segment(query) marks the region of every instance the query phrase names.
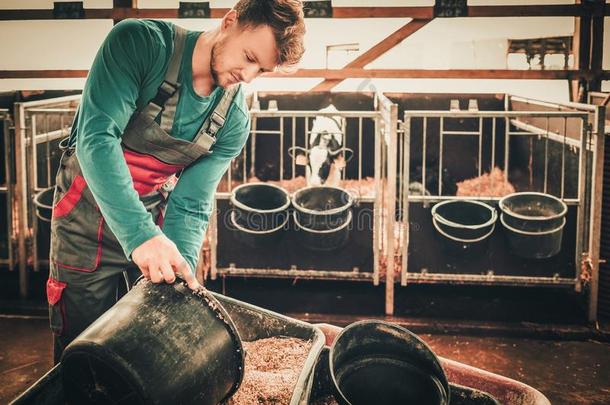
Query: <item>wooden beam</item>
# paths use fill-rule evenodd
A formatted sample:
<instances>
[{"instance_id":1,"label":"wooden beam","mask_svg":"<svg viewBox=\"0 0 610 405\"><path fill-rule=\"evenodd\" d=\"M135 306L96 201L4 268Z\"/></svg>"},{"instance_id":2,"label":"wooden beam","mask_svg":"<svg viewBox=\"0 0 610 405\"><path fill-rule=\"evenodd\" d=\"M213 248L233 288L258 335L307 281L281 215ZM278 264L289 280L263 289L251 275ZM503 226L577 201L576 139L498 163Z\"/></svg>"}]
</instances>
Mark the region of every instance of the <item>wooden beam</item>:
<instances>
[{"instance_id":1,"label":"wooden beam","mask_svg":"<svg viewBox=\"0 0 610 405\"><path fill-rule=\"evenodd\" d=\"M33 20L55 20L52 9L32 9L30 10L0 10L0 21L10 21ZM113 9L84 9L84 19L113 19Z\"/></svg>"},{"instance_id":2,"label":"wooden beam","mask_svg":"<svg viewBox=\"0 0 610 405\"><path fill-rule=\"evenodd\" d=\"M607 16L610 15L610 5L603 10L594 11L588 4L579 5L534 5L500 6L468 6L468 17L544 17L581 16L592 15L593 12L599 13L600 12ZM333 7L333 18L400 18L429 19L434 18L434 7Z\"/></svg>"},{"instance_id":3,"label":"wooden beam","mask_svg":"<svg viewBox=\"0 0 610 405\"><path fill-rule=\"evenodd\" d=\"M573 45L574 69L581 69L588 70L589 68L591 16L584 16L575 18ZM584 93L581 90L581 84L579 80L572 80L570 91L571 89L570 99L574 102L583 102ZM575 5L581 6L581 0L576 0L578 4Z\"/></svg>"},{"instance_id":4,"label":"wooden beam","mask_svg":"<svg viewBox=\"0 0 610 405\"><path fill-rule=\"evenodd\" d=\"M591 9L586 5L572 5L532 5L510 6L468 6L468 17L550 17L573 16L579 16L590 15Z\"/></svg>"},{"instance_id":5,"label":"wooden beam","mask_svg":"<svg viewBox=\"0 0 610 405\"><path fill-rule=\"evenodd\" d=\"M212 8L210 11L211 15L210 13L211 18L221 18L232 9L228 8Z\"/></svg>"},{"instance_id":6,"label":"wooden beam","mask_svg":"<svg viewBox=\"0 0 610 405\"><path fill-rule=\"evenodd\" d=\"M402 17L418 19L430 19L434 18L434 7L333 7L333 18L389 18Z\"/></svg>"},{"instance_id":7,"label":"wooden beam","mask_svg":"<svg viewBox=\"0 0 610 405\"><path fill-rule=\"evenodd\" d=\"M572 5L546 5L498 6L468 6L468 17L517 17L522 16L537 17L570 16L581 17L602 14L610 17L610 4L600 9L587 4L574 4ZM434 17L434 7L333 7L333 18L401 18L430 19ZM119 7L112 9L85 9L85 19L109 19L118 20L128 18L177 18L178 9L137 9L132 1L132 7ZM52 9L25 9L23 10L0 10L0 20L27 20L54 19ZM221 18L230 9L226 8L211 8L211 18Z\"/></svg>"},{"instance_id":8,"label":"wooden beam","mask_svg":"<svg viewBox=\"0 0 610 405\"><path fill-rule=\"evenodd\" d=\"M592 78L595 74L587 70L580 71L576 70L512 70L490 69L461 69L445 70L423 69L379 69L345 68L343 69L301 69L291 75L284 75L279 73L269 74L268 77L297 77L304 78L319 77L327 79L372 78L395 78L399 79L412 78L451 79L509 79L532 80L562 80L578 78ZM610 76L610 71L602 71L602 77Z\"/></svg>"},{"instance_id":9,"label":"wooden beam","mask_svg":"<svg viewBox=\"0 0 610 405\"><path fill-rule=\"evenodd\" d=\"M112 10L112 19L117 22L125 19L132 18L169 18L174 19L178 18L178 9L148 9L126 8L117 8Z\"/></svg>"},{"instance_id":10,"label":"wooden beam","mask_svg":"<svg viewBox=\"0 0 610 405\"><path fill-rule=\"evenodd\" d=\"M456 69L452 70L416 69L379 69L346 68L342 69L299 69L294 74L269 73L263 77L290 78L318 78L342 80L350 78L395 78L399 79L412 78L457 79L509 79L542 80L572 80L582 78L589 80L595 77L599 77L603 80L610 80L610 70L595 72L588 70L520 70ZM0 70L0 79L24 79L87 78L88 70Z\"/></svg>"},{"instance_id":11,"label":"wooden beam","mask_svg":"<svg viewBox=\"0 0 610 405\"><path fill-rule=\"evenodd\" d=\"M352 61L343 67L346 68L362 68L364 67L400 43L405 39L425 26L432 20L430 19L423 20L415 19L404 25ZM341 82L343 80L325 80L314 87L311 91L329 91Z\"/></svg>"},{"instance_id":12,"label":"wooden beam","mask_svg":"<svg viewBox=\"0 0 610 405\"><path fill-rule=\"evenodd\" d=\"M0 79L31 79L42 78L46 79L55 78L86 78L89 70L0 70Z\"/></svg>"},{"instance_id":13,"label":"wooden beam","mask_svg":"<svg viewBox=\"0 0 610 405\"><path fill-rule=\"evenodd\" d=\"M598 11L605 9L605 0L597 0L594 5L595 5L597 11L592 18L591 23L590 55L589 70L596 72L602 70L603 52L604 28L604 15ZM596 77L590 81L588 91L601 91L601 77Z\"/></svg>"}]
</instances>

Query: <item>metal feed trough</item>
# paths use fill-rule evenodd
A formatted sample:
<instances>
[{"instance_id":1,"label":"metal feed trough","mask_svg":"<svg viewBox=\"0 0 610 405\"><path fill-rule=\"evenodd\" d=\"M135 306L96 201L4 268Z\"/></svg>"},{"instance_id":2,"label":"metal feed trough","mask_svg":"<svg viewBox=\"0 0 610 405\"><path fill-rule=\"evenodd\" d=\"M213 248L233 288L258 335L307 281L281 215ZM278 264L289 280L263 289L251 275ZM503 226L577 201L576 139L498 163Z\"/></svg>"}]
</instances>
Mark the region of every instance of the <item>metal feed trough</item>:
<instances>
[{"instance_id":1,"label":"metal feed trough","mask_svg":"<svg viewBox=\"0 0 610 405\"><path fill-rule=\"evenodd\" d=\"M564 286L580 290L582 281L588 276L581 270L591 256L599 255L594 236L599 228L594 212L600 212L593 199L600 175L597 135L605 113L600 107L571 103L555 104L508 95L501 97L484 97L479 100L486 110L479 110L472 101L468 110L460 110L456 102L453 108L431 110L423 109L439 102L427 98L425 103L403 98L398 94L387 95L399 104L402 111L402 121L398 123L398 218L401 233L405 235L400 241L400 278L402 286L411 283L450 283L529 286ZM483 202L500 211L496 204L507 191L499 191L493 180L503 182L502 186L520 192L535 192L555 196L568 206L560 253L545 260L524 259L509 250L506 239L507 228L498 222L489 238L488 247L474 255L452 253L442 249L442 238L432 224L430 209L439 202L454 200L467 200ZM465 180L478 178L467 191ZM499 177L488 175L495 168ZM462 95L462 107L466 104Z\"/></svg>"}]
</instances>

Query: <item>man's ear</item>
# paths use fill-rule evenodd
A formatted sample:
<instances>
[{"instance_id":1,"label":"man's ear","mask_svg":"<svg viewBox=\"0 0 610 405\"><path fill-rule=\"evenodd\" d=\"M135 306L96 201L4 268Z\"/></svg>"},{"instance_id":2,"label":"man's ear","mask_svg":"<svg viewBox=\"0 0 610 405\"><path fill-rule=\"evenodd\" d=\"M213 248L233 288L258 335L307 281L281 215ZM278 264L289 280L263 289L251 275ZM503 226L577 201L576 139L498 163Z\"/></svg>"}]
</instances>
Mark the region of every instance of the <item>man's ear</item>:
<instances>
[{"instance_id":1,"label":"man's ear","mask_svg":"<svg viewBox=\"0 0 610 405\"><path fill-rule=\"evenodd\" d=\"M222 20L221 27L223 31L231 27L236 24L237 24L238 20L238 16L236 11L232 8L230 11L226 13Z\"/></svg>"}]
</instances>

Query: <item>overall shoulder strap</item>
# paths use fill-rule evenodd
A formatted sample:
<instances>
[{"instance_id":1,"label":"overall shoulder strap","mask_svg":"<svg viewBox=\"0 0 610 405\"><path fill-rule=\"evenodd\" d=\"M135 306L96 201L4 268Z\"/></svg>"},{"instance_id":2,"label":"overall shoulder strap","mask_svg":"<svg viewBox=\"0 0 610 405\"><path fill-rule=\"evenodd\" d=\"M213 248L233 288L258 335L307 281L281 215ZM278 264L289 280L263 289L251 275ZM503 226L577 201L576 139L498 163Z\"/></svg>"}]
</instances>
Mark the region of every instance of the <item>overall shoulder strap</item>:
<instances>
[{"instance_id":1,"label":"overall shoulder strap","mask_svg":"<svg viewBox=\"0 0 610 405\"><path fill-rule=\"evenodd\" d=\"M155 96L142 111L142 112L155 120L163 108L170 98L178 97L180 86L178 82L178 77L184 49L186 37L186 31L184 28L174 25L175 30L173 42L173 50L164 80L158 89Z\"/></svg>"},{"instance_id":2,"label":"overall shoulder strap","mask_svg":"<svg viewBox=\"0 0 610 405\"><path fill-rule=\"evenodd\" d=\"M205 120L193 141L194 143L208 151L210 151L211 148L216 141L216 135L224 125L231 105L234 98L240 87L240 85L235 85L225 90L220 100L211 113Z\"/></svg>"}]
</instances>

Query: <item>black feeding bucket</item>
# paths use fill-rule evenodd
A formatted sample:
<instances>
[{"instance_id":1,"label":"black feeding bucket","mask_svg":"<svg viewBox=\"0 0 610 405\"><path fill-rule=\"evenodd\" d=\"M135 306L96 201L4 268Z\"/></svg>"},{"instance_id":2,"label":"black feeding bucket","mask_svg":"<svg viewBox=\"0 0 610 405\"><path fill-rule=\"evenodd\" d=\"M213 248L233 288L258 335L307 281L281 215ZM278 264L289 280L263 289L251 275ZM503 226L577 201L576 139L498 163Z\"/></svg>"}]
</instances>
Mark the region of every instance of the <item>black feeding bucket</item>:
<instances>
[{"instance_id":1,"label":"black feeding bucket","mask_svg":"<svg viewBox=\"0 0 610 405\"><path fill-rule=\"evenodd\" d=\"M44 259L48 258L50 246L50 232L51 234L50 224L52 217L53 204L55 187L53 186L36 193L33 199L33 203L35 207L35 214L37 218L36 226L37 230L36 234L37 240L37 252L39 259Z\"/></svg>"},{"instance_id":2,"label":"black feeding bucket","mask_svg":"<svg viewBox=\"0 0 610 405\"><path fill-rule=\"evenodd\" d=\"M233 208L230 212L230 225L238 234L239 239L248 246L255 247L263 247L277 242L283 229L286 229L289 219L290 196L286 190L276 185L265 183L246 183L235 188L231 195L231 201Z\"/></svg>"},{"instance_id":3,"label":"black feeding bucket","mask_svg":"<svg viewBox=\"0 0 610 405\"><path fill-rule=\"evenodd\" d=\"M216 299L204 289L194 292L182 280L172 284L155 284L141 278L134 288L75 339L64 351L61 360L65 395L68 403L79 404L194 404L215 405L230 397L240 385L244 372L244 354L238 332L228 314Z\"/></svg>"},{"instance_id":4,"label":"black feeding bucket","mask_svg":"<svg viewBox=\"0 0 610 405\"><path fill-rule=\"evenodd\" d=\"M353 220L353 216L351 208L354 202L353 196L345 190L337 187L323 186L310 186L297 190L292 197L292 202L294 209L293 215L297 233L303 246L316 251L330 251L335 250L345 245L349 239L350 231L350 226Z\"/></svg>"},{"instance_id":5,"label":"black feeding bucket","mask_svg":"<svg viewBox=\"0 0 610 405\"><path fill-rule=\"evenodd\" d=\"M511 250L514 254L523 258L534 259L544 259L556 255L561 249L563 231L566 221L567 205L558 198L548 194L533 192L522 192L508 195L500 199L499 206L502 212L500 220L506 230L506 234Z\"/></svg>"},{"instance_id":6,"label":"black feeding bucket","mask_svg":"<svg viewBox=\"0 0 610 405\"><path fill-rule=\"evenodd\" d=\"M445 248L450 251L456 253L468 251L479 252L487 246L486 242L493 232L497 218L497 213L495 208L483 202L474 200L446 200L435 205L431 211L433 224L439 235L441 235Z\"/></svg>"},{"instance_id":7,"label":"black feeding bucket","mask_svg":"<svg viewBox=\"0 0 610 405\"><path fill-rule=\"evenodd\" d=\"M337 337L330 350L329 357L330 373L337 401L343 405L423 405L449 405L450 391L447 379L437 357L425 343L414 334L402 327L386 322L369 320L354 323L345 328Z\"/></svg>"},{"instance_id":8,"label":"black feeding bucket","mask_svg":"<svg viewBox=\"0 0 610 405\"><path fill-rule=\"evenodd\" d=\"M51 222L55 186L52 186L41 191L36 194L33 199L34 206L36 207L36 216L41 220L45 222Z\"/></svg>"}]
</instances>

